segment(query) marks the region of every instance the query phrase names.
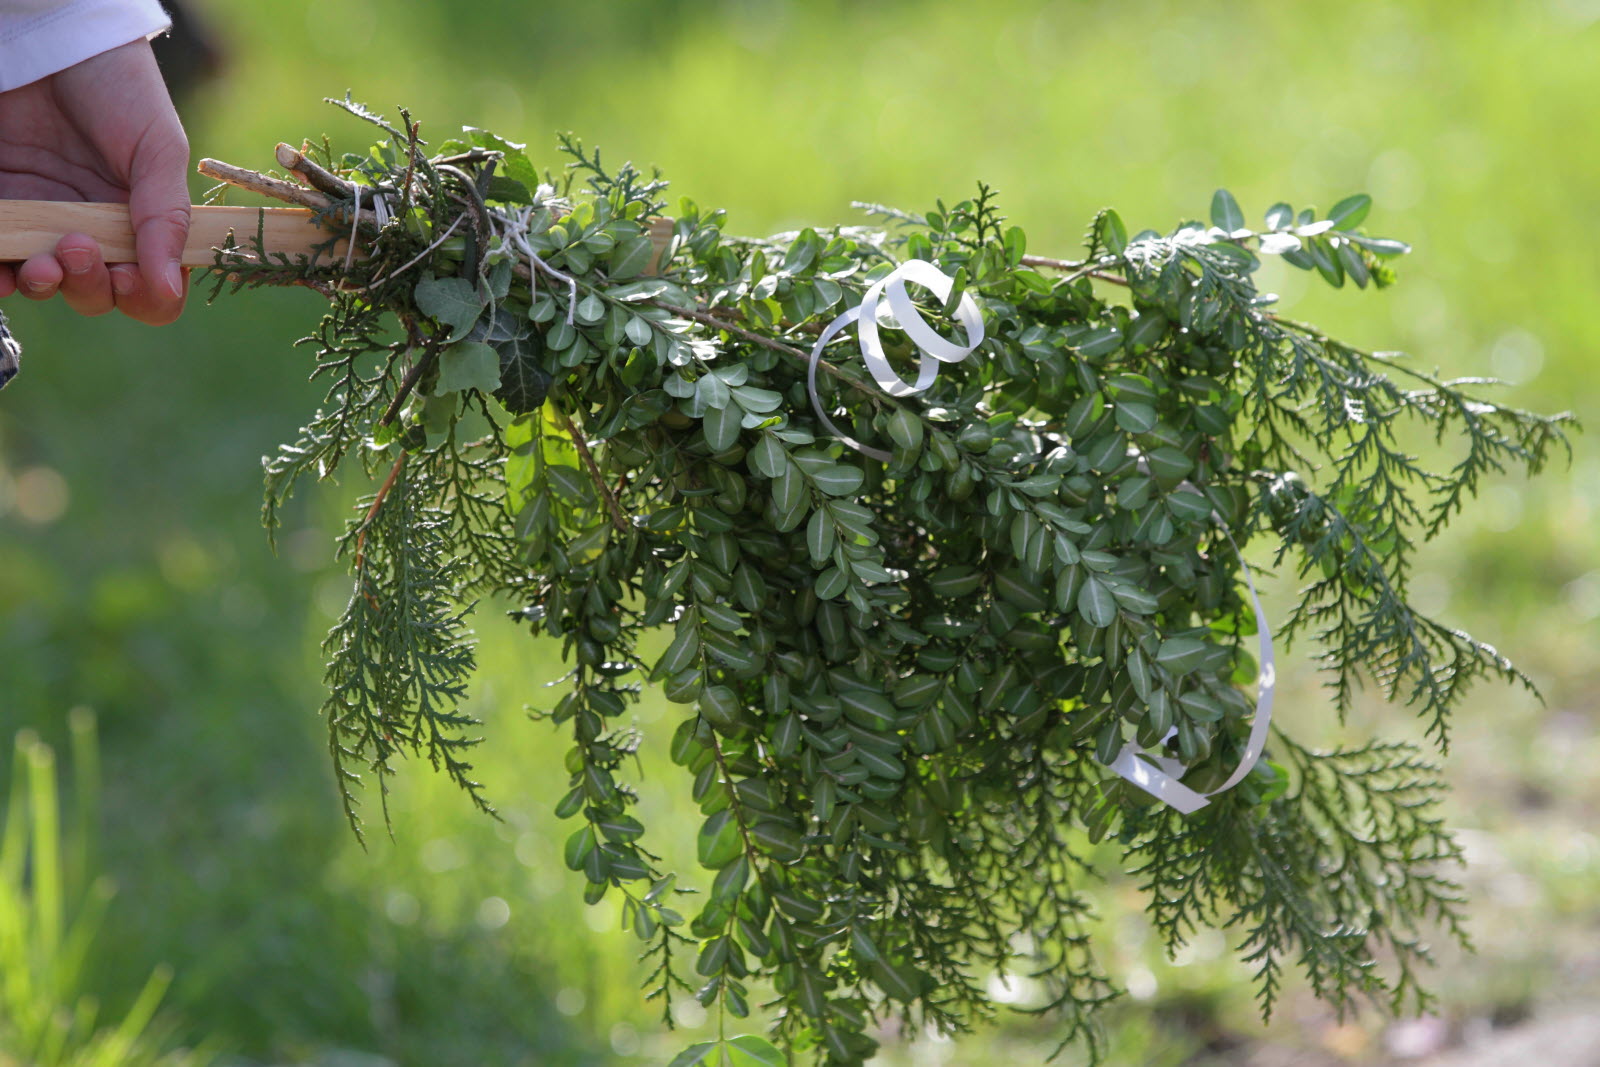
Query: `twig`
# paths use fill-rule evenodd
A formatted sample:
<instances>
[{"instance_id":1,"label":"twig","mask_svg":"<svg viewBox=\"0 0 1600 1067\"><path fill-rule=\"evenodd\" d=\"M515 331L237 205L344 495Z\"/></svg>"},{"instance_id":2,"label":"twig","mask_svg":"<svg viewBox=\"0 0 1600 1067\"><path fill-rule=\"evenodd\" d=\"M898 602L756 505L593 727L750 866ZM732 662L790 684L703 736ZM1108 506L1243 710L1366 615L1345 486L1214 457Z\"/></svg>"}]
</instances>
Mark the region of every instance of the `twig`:
<instances>
[{"instance_id":1,"label":"twig","mask_svg":"<svg viewBox=\"0 0 1600 1067\"><path fill-rule=\"evenodd\" d=\"M317 164L303 152L285 143L279 143L276 148L276 158L280 166L300 177L305 183L322 192L338 199L349 199L353 194L353 185Z\"/></svg>"},{"instance_id":2,"label":"twig","mask_svg":"<svg viewBox=\"0 0 1600 1067\"><path fill-rule=\"evenodd\" d=\"M646 304L695 321L727 331L749 341L789 356L805 364L809 364L810 355L802 350L736 325L707 311L681 307L650 299ZM819 360L818 365L820 369L840 382L848 384L878 400L888 399L886 394L853 378L825 360Z\"/></svg>"},{"instance_id":3,"label":"twig","mask_svg":"<svg viewBox=\"0 0 1600 1067\"><path fill-rule=\"evenodd\" d=\"M376 426L386 426L392 422L415 387L422 375L433 362L441 348L437 338L425 343L423 355L410 369L403 378L394 398L384 413L377 422Z\"/></svg>"},{"instance_id":4,"label":"twig","mask_svg":"<svg viewBox=\"0 0 1600 1067\"><path fill-rule=\"evenodd\" d=\"M1080 269L1087 264L1083 261L1074 261L1058 259L1034 255L1023 255L1020 261L1021 265L1065 271L1072 271Z\"/></svg>"},{"instance_id":5,"label":"twig","mask_svg":"<svg viewBox=\"0 0 1600 1067\"><path fill-rule=\"evenodd\" d=\"M488 245L492 232L490 225L488 208L473 177L455 166L447 164L435 164L435 170L455 177L465 190L465 196L458 199L472 212L476 242L476 272L481 274L483 262L488 254Z\"/></svg>"},{"instance_id":6,"label":"twig","mask_svg":"<svg viewBox=\"0 0 1600 1067\"><path fill-rule=\"evenodd\" d=\"M1097 269L1095 264L1083 261L1071 261L1039 256L1025 255L1020 260L1021 265L1074 273L1074 277L1090 277L1113 284L1126 286L1130 284L1126 278Z\"/></svg>"},{"instance_id":7,"label":"twig","mask_svg":"<svg viewBox=\"0 0 1600 1067\"><path fill-rule=\"evenodd\" d=\"M402 118L407 121L408 147L406 172L401 187L402 198L401 213L408 211L414 201L413 183L420 152L418 147L419 141L420 122L409 122L409 114L402 109Z\"/></svg>"},{"instance_id":8,"label":"twig","mask_svg":"<svg viewBox=\"0 0 1600 1067\"><path fill-rule=\"evenodd\" d=\"M458 154L437 157L431 161L435 166L448 165L460 165L486 161L501 158L504 154L494 150L475 148Z\"/></svg>"},{"instance_id":9,"label":"twig","mask_svg":"<svg viewBox=\"0 0 1600 1067\"><path fill-rule=\"evenodd\" d=\"M287 181L210 158L200 160L197 171L208 177L254 192L318 211L327 211L333 207L333 200L322 193Z\"/></svg>"},{"instance_id":10,"label":"twig","mask_svg":"<svg viewBox=\"0 0 1600 1067\"><path fill-rule=\"evenodd\" d=\"M401 274L427 257L448 239L464 216L457 216L441 235L432 242L420 253L403 265L392 270L380 278L374 279L362 288L361 292L369 292L375 287L388 281Z\"/></svg>"},{"instance_id":11,"label":"twig","mask_svg":"<svg viewBox=\"0 0 1600 1067\"><path fill-rule=\"evenodd\" d=\"M402 451L366 513L362 521L357 537L354 568L359 575L364 567L364 544L367 530L399 476L410 454ZM379 607L374 597L369 593L364 595L375 612Z\"/></svg>"},{"instance_id":12,"label":"twig","mask_svg":"<svg viewBox=\"0 0 1600 1067\"><path fill-rule=\"evenodd\" d=\"M630 527L628 521L616 499L605 482L602 474L583 436L568 415L552 404L556 415L573 442L596 488L604 501L611 516L614 525L620 532L627 533Z\"/></svg>"}]
</instances>

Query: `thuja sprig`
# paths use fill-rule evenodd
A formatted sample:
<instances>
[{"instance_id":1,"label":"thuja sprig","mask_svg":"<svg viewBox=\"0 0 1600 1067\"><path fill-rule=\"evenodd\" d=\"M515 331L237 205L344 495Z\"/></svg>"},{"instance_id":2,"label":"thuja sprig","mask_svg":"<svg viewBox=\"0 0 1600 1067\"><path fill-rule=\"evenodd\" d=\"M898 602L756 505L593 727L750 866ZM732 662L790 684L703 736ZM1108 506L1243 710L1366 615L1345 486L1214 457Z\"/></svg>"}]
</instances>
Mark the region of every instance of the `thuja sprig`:
<instances>
[{"instance_id":1,"label":"thuja sprig","mask_svg":"<svg viewBox=\"0 0 1600 1067\"><path fill-rule=\"evenodd\" d=\"M993 189L921 214L871 206L891 227L811 228L765 240L729 236L725 214L681 200L668 227L661 180L562 138L567 170L541 174L521 146L480 130L437 147L345 100L387 135L367 154L279 152L317 190L319 218L363 237L362 257L275 261L260 246L221 258L238 285L312 283L332 301L315 341L329 392L297 442L266 462L269 522L299 477L330 478L350 461L380 482L343 539L356 590L329 640L329 738L348 811L363 767L381 781L406 752L429 757L487 806L463 759L472 723L460 710L473 660L464 615L477 595L505 596L518 623L557 642L571 670L542 720L567 737L564 858L593 904L611 896L641 940L650 998L693 995L717 1013L720 1035L679 1058L781 1062L764 1038L726 1036L726 1023L764 1008L786 1053L834 1065L873 1056L883 1024L960 1034L990 1018L989 977L1020 973L1042 992L1033 1004L1095 1060L1105 1051L1097 1014L1117 991L1093 953L1091 887L1113 851L1147 893L1152 922L1169 951L1206 925L1231 930L1269 1012L1292 965L1340 1009L1368 996L1398 1010L1425 1005L1426 927L1460 938L1461 900L1447 873L1460 853L1438 818L1439 770L1409 747L1381 741L1319 754L1275 733L1268 762L1199 812L1183 817L1105 770L1129 740L1181 762L1194 789L1215 789L1241 760L1252 709L1254 615L1243 594L1242 544L1309 583L1280 634L1313 641L1343 712L1363 677L1414 705L1439 743L1465 688L1482 676L1525 680L1492 648L1417 612L1406 597L1414 552L1457 515L1488 474L1544 466L1571 420L1497 405L1478 382L1432 374L1277 315L1253 278L1264 256L1279 256L1335 285L1386 288L1405 245L1362 229L1371 201L1351 196L1324 215L1275 204L1255 228L1226 192L1213 197L1209 222L1130 234L1114 210L1095 215L1080 259L1040 255L1000 213ZM944 333L964 295L982 309L987 339L918 397L886 397L839 341L820 355L819 397L849 434L890 454L881 464L848 450L814 419L805 374L813 339L899 261L934 262L955 290L922 311ZM702 812L695 844L703 892L689 897L649 847L629 774L644 745L665 747ZM680 709L668 738L631 727L628 711L647 684ZM1415 457L1414 436L1459 449L1453 467L1433 471ZM910 367L912 345L887 328L888 357Z\"/></svg>"}]
</instances>

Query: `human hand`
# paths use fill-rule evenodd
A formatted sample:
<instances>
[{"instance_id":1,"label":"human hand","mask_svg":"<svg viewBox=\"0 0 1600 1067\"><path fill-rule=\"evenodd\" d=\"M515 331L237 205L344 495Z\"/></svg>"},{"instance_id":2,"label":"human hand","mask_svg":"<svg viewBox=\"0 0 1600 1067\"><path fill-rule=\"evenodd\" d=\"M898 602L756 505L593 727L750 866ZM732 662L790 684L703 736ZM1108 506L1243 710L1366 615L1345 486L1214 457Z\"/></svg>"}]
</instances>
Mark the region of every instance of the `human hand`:
<instances>
[{"instance_id":1,"label":"human hand","mask_svg":"<svg viewBox=\"0 0 1600 1067\"><path fill-rule=\"evenodd\" d=\"M147 41L140 40L104 52L52 76L0 94L0 198L128 203L139 263L106 266L96 241L79 233L62 237L53 254L38 254L16 268L0 264L0 298L19 290L26 298L44 300L59 292L72 309L86 315L99 315L116 308L135 319L155 326L171 322L182 312L189 273L179 263L189 224L188 143Z\"/></svg>"}]
</instances>

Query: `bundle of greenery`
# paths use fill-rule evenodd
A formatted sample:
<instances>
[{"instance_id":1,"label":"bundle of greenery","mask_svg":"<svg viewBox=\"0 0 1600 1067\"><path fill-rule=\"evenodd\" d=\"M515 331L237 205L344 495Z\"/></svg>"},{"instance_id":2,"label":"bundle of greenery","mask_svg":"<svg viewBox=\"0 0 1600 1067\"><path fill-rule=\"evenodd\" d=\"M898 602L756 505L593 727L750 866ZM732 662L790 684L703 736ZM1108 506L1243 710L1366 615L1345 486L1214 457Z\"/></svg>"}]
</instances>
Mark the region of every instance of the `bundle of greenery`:
<instances>
[{"instance_id":1,"label":"bundle of greenery","mask_svg":"<svg viewBox=\"0 0 1600 1067\"><path fill-rule=\"evenodd\" d=\"M325 406L266 465L268 526L297 480L362 467L375 483L340 538L355 589L326 643L330 750L353 826L361 772L383 781L402 754L424 755L489 808L468 762L474 724L461 710L475 658L463 617L480 597L501 598L518 624L559 641L571 671L547 722L569 739L566 859L592 903L610 896L642 943L651 996L692 995L714 1012L746 1017L754 995L771 1007L771 1036L788 1054L848 1065L871 1057L885 1021L960 1033L994 1012L985 989L995 972L1032 976L1038 1010L1098 1056L1096 1013L1117 991L1096 960L1085 888L1106 867L1131 872L1169 949L1204 925L1230 928L1269 1012L1291 963L1336 1006L1369 996L1400 1010L1423 1004L1424 925L1459 936L1458 847L1438 819L1435 767L1407 743L1313 752L1279 731L1245 775L1260 664L1241 548L1306 583L1275 637L1313 642L1341 713L1364 674L1417 711L1442 747L1452 706L1480 676L1527 682L1495 649L1417 611L1405 597L1413 546L1445 528L1490 471L1539 468L1562 442L1562 421L1485 400L1481 381L1452 382L1276 315L1252 275L1273 254L1336 285L1385 287L1404 245L1360 230L1370 200L1353 195L1322 216L1277 203L1254 228L1225 191L1213 198L1209 222L1129 235L1114 211L1097 214L1077 260L1034 257L983 186L975 197L915 215L868 205L883 227L811 229L762 241L729 236L722 212L662 200L663 182L562 140L566 171L542 175L519 146L478 130L426 152L408 115L394 125L345 100L386 137L365 155L289 149L279 158L317 188L327 254L291 260L249 241L219 256L218 287L303 282L329 296L313 374L328 382ZM700 807L698 895L683 897L635 814L629 757L642 745L667 745ZM888 391L863 366L854 329L823 331L893 276L929 279L945 281L867 310L881 365L910 376L935 337L965 352ZM749 1035L688 1049L680 1062L780 1063L768 1039ZM669 736L644 736L628 711L647 685L682 707ZM1402 443L1411 423L1462 454L1448 470L1426 470ZM1149 792L1152 775L1203 796L1182 811Z\"/></svg>"}]
</instances>

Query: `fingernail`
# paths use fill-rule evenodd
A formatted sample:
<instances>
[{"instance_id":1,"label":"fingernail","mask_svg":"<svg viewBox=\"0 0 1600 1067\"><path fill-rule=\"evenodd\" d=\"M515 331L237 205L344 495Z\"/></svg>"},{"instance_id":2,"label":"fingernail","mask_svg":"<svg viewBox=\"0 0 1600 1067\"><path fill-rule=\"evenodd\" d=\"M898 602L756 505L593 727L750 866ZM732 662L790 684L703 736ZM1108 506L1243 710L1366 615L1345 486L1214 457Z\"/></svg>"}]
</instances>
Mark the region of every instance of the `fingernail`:
<instances>
[{"instance_id":1,"label":"fingernail","mask_svg":"<svg viewBox=\"0 0 1600 1067\"><path fill-rule=\"evenodd\" d=\"M163 275L163 279L170 295L175 298L181 297L183 293L181 266L179 260L173 260L168 263Z\"/></svg>"},{"instance_id":2,"label":"fingernail","mask_svg":"<svg viewBox=\"0 0 1600 1067\"><path fill-rule=\"evenodd\" d=\"M38 281L28 281L24 283L28 291L34 293L46 293L50 292L55 288L51 284Z\"/></svg>"},{"instance_id":3,"label":"fingernail","mask_svg":"<svg viewBox=\"0 0 1600 1067\"><path fill-rule=\"evenodd\" d=\"M115 293L120 296L129 296L137 290L137 282L131 271L118 269L111 271L111 277L112 287Z\"/></svg>"},{"instance_id":4,"label":"fingernail","mask_svg":"<svg viewBox=\"0 0 1600 1067\"><path fill-rule=\"evenodd\" d=\"M84 274L92 267L92 257L89 252L83 249L74 248L60 251L60 259L68 273L75 274Z\"/></svg>"}]
</instances>

